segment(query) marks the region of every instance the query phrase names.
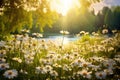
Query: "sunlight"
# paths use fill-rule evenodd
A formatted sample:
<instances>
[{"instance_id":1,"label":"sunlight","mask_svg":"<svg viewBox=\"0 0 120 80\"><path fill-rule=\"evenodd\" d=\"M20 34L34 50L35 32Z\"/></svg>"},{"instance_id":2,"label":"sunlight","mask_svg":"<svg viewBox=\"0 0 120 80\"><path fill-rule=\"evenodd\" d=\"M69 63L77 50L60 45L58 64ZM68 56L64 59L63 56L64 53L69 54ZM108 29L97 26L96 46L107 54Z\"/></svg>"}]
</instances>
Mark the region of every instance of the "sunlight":
<instances>
[{"instance_id":1,"label":"sunlight","mask_svg":"<svg viewBox=\"0 0 120 80\"><path fill-rule=\"evenodd\" d=\"M62 14L64 17L70 9L75 7L79 7L80 5L78 0L51 0L51 9L57 11L57 12Z\"/></svg>"}]
</instances>

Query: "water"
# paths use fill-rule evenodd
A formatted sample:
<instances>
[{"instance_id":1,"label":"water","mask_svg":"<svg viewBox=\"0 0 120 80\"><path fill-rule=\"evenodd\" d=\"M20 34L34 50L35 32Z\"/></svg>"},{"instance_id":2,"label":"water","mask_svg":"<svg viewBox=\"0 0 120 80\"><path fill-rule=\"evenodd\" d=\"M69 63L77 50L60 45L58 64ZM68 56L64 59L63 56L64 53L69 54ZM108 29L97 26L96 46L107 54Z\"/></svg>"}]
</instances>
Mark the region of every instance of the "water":
<instances>
[{"instance_id":1,"label":"water","mask_svg":"<svg viewBox=\"0 0 120 80\"><path fill-rule=\"evenodd\" d=\"M61 41L64 39L64 43L66 43L77 40L80 38L72 35L64 35L66 36L60 35L49 35L49 36L41 38L41 39L50 40L56 40L60 42Z\"/></svg>"}]
</instances>

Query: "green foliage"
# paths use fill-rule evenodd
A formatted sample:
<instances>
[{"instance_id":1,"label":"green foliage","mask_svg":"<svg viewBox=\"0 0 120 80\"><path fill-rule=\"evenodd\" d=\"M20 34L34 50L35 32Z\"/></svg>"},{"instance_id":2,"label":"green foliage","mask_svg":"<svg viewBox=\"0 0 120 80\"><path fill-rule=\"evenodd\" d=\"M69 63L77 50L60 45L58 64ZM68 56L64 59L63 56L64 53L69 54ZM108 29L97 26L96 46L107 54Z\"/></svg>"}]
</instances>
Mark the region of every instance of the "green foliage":
<instances>
[{"instance_id":1,"label":"green foliage","mask_svg":"<svg viewBox=\"0 0 120 80\"><path fill-rule=\"evenodd\" d=\"M100 13L96 16L98 19L97 24L96 22L98 29L103 28L103 25L106 25L108 29L109 27L110 30L115 29L116 29L120 30L120 25L119 27L120 23L120 7L119 6L115 6L111 8L105 7L102 9L102 13Z\"/></svg>"},{"instance_id":2,"label":"green foliage","mask_svg":"<svg viewBox=\"0 0 120 80\"><path fill-rule=\"evenodd\" d=\"M40 28L42 32L43 27L47 26L46 25L51 27L51 26L55 21L57 17L56 13L50 10L49 2L46 0L41 0L41 2L38 0L26 0L28 1L24 0L2 0L0 3L0 9L2 9L2 13L4 13L0 15L0 35L3 35L0 37L7 35L11 33L18 32L22 29L25 28L29 29L33 27L40 27Z\"/></svg>"},{"instance_id":3,"label":"green foliage","mask_svg":"<svg viewBox=\"0 0 120 80\"><path fill-rule=\"evenodd\" d=\"M57 17L58 17L56 12L51 11L50 9L49 2L48 4L47 0L42 0L42 4L38 7L36 11L33 12L33 20L34 20L33 24L34 22L33 27L39 27L40 31L44 32L43 31L43 29L45 26L52 27L52 24L56 21Z\"/></svg>"},{"instance_id":4,"label":"green foliage","mask_svg":"<svg viewBox=\"0 0 120 80\"><path fill-rule=\"evenodd\" d=\"M45 28L44 29L45 32L50 32L54 33L59 32L59 31L65 29L63 30L67 30L72 34L78 33L79 31L83 31L82 30L91 32L95 30L95 28L96 16L91 12L90 12L87 10L83 12L82 8L79 9L79 8L74 9L74 8L70 10L66 16L59 16L59 18L56 22L55 25L54 23L52 28L48 28L47 30L47 27Z\"/></svg>"},{"instance_id":5,"label":"green foliage","mask_svg":"<svg viewBox=\"0 0 120 80\"><path fill-rule=\"evenodd\" d=\"M68 25L66 27L69 29L67 30L73 33L77 32L78 34L78 32L83 30L86 31L90 31L88 32L94 31L95 21L96 20L94 15L90 12L89 11L85 11L83 14L81 8L78 13L76 11L72 10L70 11L72 12L68 13L67 20L69 22L65 23ZM72 13L73 11L77 13Z\"/></svg>"},{"instance_id":6,"label":"green foliage","mask_svg":"<svg viewBox=\"0 0 120 80\"><path fill-rule=\"evenodd\" d=\"M85 35L81 37L81 41L83 42L90 41L90 35Z\"/></svg>"}]
</instances>

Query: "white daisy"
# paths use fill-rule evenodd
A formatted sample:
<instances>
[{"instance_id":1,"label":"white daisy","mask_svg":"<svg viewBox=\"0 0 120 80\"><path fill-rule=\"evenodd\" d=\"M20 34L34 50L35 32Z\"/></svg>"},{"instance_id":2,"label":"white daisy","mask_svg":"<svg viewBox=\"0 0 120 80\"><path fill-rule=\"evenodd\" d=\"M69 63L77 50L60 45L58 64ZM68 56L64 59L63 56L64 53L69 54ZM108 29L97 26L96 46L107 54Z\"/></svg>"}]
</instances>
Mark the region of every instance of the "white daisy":
<instances>
[{"instance_id":1,"label":"white daisy","mask_svg":"<svg viewBox=\"0 0 120 80\"><path fill-rule=\"evenodd\" d=\"M6 61L6 59L2 58L0 58L0 63L5 63Z\"/></svg>"},{"instance_id":2,"label":"white daisy","mask_svg":"<svg viewBox=\"0 0 120 80\"><path fill-rule=\"evenodd\" d=\"M20 63L22 63L22 59L15 57L11 59L15 61L16 61Z\"/></svg>"},{"instance_id":3,"label":"white daisy","mask_svg":"<svg viewBox=\"0 0 120 80\"><path fill-rule=\"evenodd\" d=\"M86 78L90 79L91 77L91 72L88 72L87 70L83 70L78 73L83 76L85 78Z\"/></svg>"},{"instance_id":4,"label":"white daisy","mask_svg":"<svg viewBox=\"0 0 120 80\"><path fill-rule=\"evenodd\" d=\"M47 71L48 72L49 72L54 68L52 66L48 65L46 65L43 69Z\"/></svg>"},{"instance_id":5,"label":"white daisy","mask_svg":"<svg viewBox=\"0 0 120 80\"><path fill-rule=\"evenodd\" d=\"M81 62L83 63L79 66L84 67L91 67L92 64L88 62Z\"/></svg>"},{"instance_id":6,"label":"white daisy","mask_svg":"<svg viewBox=\"0 0 120 80\"><path fill-rule=\"evenodd\" d=\"M0 66L0 70L4 70L8 68L9 68L9 64L7 63L1 63Z\"/></svg>"},{"instance_id":7,"label":"white daisy","mask_svg":"<svg viewBox=\"0 0 120 80\"><path fill-rule=\"evenodd\" d=\"M108 33L108 29L103 29L102 32L104 34Z\"/></svg>"},{"instance_id":8,"label":"white daisy","mask_svg":"<svg viewBox=\"0 0 120 80\"><path fill-rule=\"evenodd\" d=\"M100 71L102 72L96 72L95 74L97 79L105 79L106 77L106 72Z\"/></svg>"},{"instance_id":9,"label":"white daisy","mask_svg":"<svg viewBox=\"0 0 120 80\"><path fill-rule=\"evenodd\" d=\"M4 47L6 44L6 42L4 41L0 41L0 47Z\"/></svg>"},{"instance_id":10,"label":"white daisy","mask_svg":"<svg viewBox=\"0 0 120 80\"><path fill-rule=\"evenodd\" d=\"M113 70L111 69L105 69L104 72L106 72L107 75L112 75L113 74Z\"/></svg>"},{"instance_id":11,"label":"white daisy","mask_svg":"<svg viewBox=\"0 0 120 80\"><path fill-rule=\"evenodd\" d=\"M13 79L15 76L16 78L18 74L18 70L17 72L14 68L13 70L9 70L5 71L6 72L2 75L5 76L6 78Z\"/></svg>"},{"instance_id":12,"label":"white daisy","mask_svg":"<svg viewBox=\"0 0 120 80\"><path fill-rule=\"evenodd\" d=\"M0 50L0 57L2 57L6 54L6 50Z\"/></svg>"},{"instance_id":13,"label":"white daisy","mask_svg":"<svg viewBox=\"0 0 120 80\"><path fill-rule=\"evenodd\" d=\"M56 77L58 76L58 73L54 70L52 71L50 71L50 75Z\"/></svg>"}]
</instances>

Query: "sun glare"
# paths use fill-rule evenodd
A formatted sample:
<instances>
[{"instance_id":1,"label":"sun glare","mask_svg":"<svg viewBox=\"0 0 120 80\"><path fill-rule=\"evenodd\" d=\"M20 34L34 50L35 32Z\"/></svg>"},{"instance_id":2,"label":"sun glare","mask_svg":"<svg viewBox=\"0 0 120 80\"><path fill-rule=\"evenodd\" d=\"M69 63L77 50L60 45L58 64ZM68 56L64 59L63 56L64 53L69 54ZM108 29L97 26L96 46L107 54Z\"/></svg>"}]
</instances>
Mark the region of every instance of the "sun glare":
<instances>
[{"instance_id":1,"label":"sun glare","mask_svg":"<svg viewBox=\"0 0 120 80\"><path fill-rule=\"evenodd\" d=\"M64 17L70 9L78 6L79 8L80 5L78 1L79 0L51 0L51 9L57 11L57 12L62 14Z\"/></svg>"}]
</instances>

